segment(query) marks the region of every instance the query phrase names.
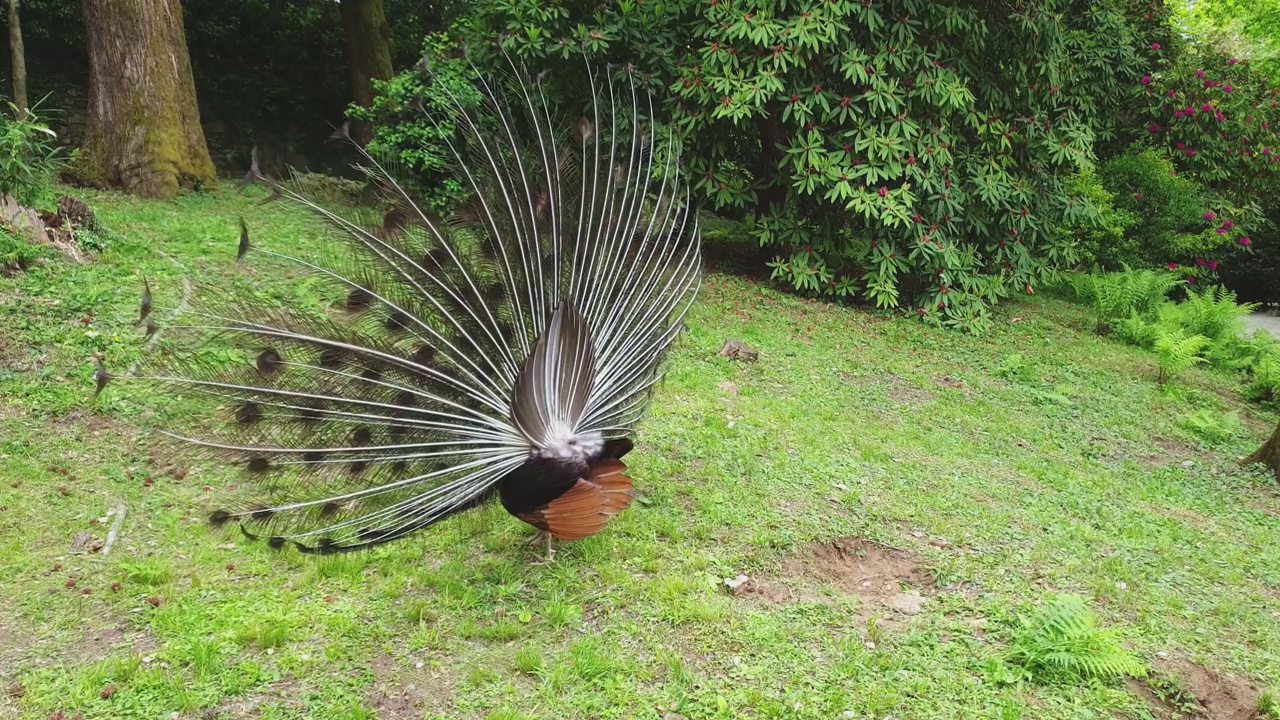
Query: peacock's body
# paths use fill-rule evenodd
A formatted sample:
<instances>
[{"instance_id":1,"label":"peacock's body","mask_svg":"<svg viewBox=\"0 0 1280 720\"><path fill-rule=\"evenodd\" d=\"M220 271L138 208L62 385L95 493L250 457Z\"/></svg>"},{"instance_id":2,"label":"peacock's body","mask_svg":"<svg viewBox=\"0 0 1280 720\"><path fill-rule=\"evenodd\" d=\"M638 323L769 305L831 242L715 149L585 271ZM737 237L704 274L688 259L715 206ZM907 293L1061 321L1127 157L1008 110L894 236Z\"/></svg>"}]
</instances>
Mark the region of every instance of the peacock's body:
<instances>
[{"instance_id":1,"label":"peacock's body","mask_svg":"<svg viewBox=\"0 0 1280 720\"><path fill-rule=\"evenodd\" d=\"M247 535L312 552L340 552L392 541L497 496L508 512L558 539L592 536L631 502L631 486L621 459L632 447L631 432L644 412L664 354L675 338L700 280L699 235L677 167L679 145L673 140L658 141L650 101L625 74L599 84L589 73L593 108L576 122L558 122L537 82L515 81L513 93L500 93L483 76L477 80L483 110L472 112L456 101L455 177L470 197L447 222L431 218L400 183L371 159L370 176L391 201L387 212L369 218L320 206L293 188L258 176L278 194L316 210L330 231L308 257L294 257L250 245L250 228L242 226L240 250L289 261L340 289L339 312L319 316L266 307L242 298L218 299L169 330L201 334L217 332L253 358L233 370L166 355L133 379L166 384L176 392L215 397L223 412L196 431L167 434L239 466L260 481L261 502L213 511L213 524L237 523ZM143 303L143 320L151 319L150 289Z\"/></svg>"}]
</instances>

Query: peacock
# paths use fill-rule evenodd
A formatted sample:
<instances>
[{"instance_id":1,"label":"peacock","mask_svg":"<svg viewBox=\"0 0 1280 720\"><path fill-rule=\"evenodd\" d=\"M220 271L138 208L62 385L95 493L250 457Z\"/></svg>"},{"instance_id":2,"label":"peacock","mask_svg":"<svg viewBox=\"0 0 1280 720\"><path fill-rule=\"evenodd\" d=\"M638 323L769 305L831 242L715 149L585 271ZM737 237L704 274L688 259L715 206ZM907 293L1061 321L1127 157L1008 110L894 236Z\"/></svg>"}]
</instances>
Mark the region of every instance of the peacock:
<instances>
[{"instance_id":1,"label":"peacock","mask_svg":"<svg viewBox=\"0 0 1280 720\"><path fill-rule=\"evenodd\" d=\"M384 201L378 211L352 210L314 199L298 179L279 183L253 165L249 179L269 185L273 197L304 205L317 219L313 251L290 255L253 241L253 226L241 219L235 263L250 263L255 255L289 263L331 289L332 307L324 314L278 307L243 294L221 293L175 315L167 335L187 334L236 349L237 363L207 362L199 352L155 351L143 367L119 379L151 384L210 409L187 430L167 427L159 432L182 450L236 466L249 475L255 499L221 506L207 515L214 526L238 526L245 536L312 554L351 551L395 541L496 498L507 512L538 530L551 560L552 538L571 541L595 535L632 503L634 488L623 461L670 349L697 294L701 278L700 231L680 165L679 137L655 119L655 101L629 68L585 69L589 100L582 113L560 113L550 101L542 80L511 63L502 75L474 72L474 97L444 89L451 112L433 120L446 138L451 175L466 197L441 218L426 208L403 175L363 150L357 164ZM158 331L151 285L146 283L137 324ZM95 377L99 392L114 377L99 363Z\"/></svg>"}]
</instances>

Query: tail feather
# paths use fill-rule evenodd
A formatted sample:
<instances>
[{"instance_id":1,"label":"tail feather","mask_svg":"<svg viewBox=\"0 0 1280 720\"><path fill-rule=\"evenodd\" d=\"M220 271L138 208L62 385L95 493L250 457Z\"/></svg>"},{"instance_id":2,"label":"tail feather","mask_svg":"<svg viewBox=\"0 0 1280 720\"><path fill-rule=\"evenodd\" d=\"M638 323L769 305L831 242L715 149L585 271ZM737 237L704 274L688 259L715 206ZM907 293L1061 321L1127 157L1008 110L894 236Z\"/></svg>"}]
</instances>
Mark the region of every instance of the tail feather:
<instances>
[{"instance_id":1,"label":"tail feather","mask_svg":"<svg viewBox=\"0 0 1280 720\"><path fill-rule=\"evenodd\" d=\"M316 214L300 255L273 250L249 221L242 224L236 261L291 264L319 281L324 309L281 310L252 290L221 295L187 314L174 333L199 339L191 347L166 339L166 351L137 377L217 407L213 415L165 431L170 438L251 474L258 497L218 509L209 518L217 524L237 523L247 535L313 552L338 552L396 540L491 497L501 477L528 460L555 422L569 432L624 437L642 415L663 356L676 336L700 281L698 233L678 169L679 142L655 123L653 103L628 74L602 85L592 73L593 107L581 120L558 119L541 91L516 72L513 92L498 92L503 78L478 76L479 110L455 96L452 122L460 132L447 140L457 180L470 197L449 217L437 218L416 201L412 188L372 156L362 162L383 206L372 210L336 209L311 198L303 186L250 174ZM625 507L622 485L605 493L609 512Z\"/></svg>"}]
</instances>

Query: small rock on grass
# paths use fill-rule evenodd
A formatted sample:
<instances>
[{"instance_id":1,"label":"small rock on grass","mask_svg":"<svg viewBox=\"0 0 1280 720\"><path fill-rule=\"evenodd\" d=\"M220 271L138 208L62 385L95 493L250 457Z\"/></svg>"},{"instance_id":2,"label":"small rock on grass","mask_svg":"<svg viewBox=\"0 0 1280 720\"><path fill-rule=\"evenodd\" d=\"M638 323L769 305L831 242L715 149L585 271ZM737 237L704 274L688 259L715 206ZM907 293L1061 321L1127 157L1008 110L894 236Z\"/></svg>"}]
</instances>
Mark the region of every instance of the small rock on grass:
<instances>
[{"instance_id":1,"label":"small rock on grass","mask_svg":"<svg viewBox=\"0 0 1280 720\"><path fill-rule=\"evenodd\" d=\"M916 615L922 613L924 604L928 599L923 597L917 592L902 593L888 598L885 602L888 607L896 611L905 615Z\"/></svg>"}]
</instances>

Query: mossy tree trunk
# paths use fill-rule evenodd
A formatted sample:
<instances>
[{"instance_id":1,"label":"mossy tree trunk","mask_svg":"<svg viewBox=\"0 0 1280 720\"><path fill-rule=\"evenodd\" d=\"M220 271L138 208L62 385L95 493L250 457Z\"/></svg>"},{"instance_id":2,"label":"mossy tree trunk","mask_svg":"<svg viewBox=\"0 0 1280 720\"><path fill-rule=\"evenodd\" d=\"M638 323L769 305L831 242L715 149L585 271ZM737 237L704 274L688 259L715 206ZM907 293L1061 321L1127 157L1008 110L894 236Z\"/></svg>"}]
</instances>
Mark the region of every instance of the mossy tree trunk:
<instances>
[{"instance_id":1,"label":"mossy tree trunk","mask_svg":"<svg viewBox=\"0 0 1280 720\"><path fill-rule=\"evenodd\" d=\"M385 18L384 0L341 0L341 12L347 49L350 92L353 102L364 107L372 106L374 94L372 84L373 79L390 79L393 74L389 40L390 30ZM351 137L362 146L366 145L372 137L372 127L365 121L352 121L350 129Z\"/></svg>"},{"instance_id":2,"label":"mossy tree trunk","mask_svg":"<svg viewBox=\"0 0 1280 720\"><path fill-rule=\"evenodd\" d=\"M1244 464L1248 465L1259 464L1266 464L1273 472L1280 482L1280 425L1266 443L1254 453L1244 460Z\"/></svg>"},{"instance_id":3,"label":"mossy tree trunk","mask_svg":"<svg viewBox=\"0 0 1280 720\"><path fill-rule=\"evenodd\" d=\"M208 151L201 124L179 0L82 0L89 59L88 119L81 169L87 179L145 197L166 198L176 195L180 187L215 181L215 170Z\"/></svg>"},{"instance_id":4,"label":"mossy tree trunk","mask_svg":"<svg viewBox=\"0 0 1280 720\"><path fill-rule=\"evenodd\" d=\"M29 108L29 104L27 92L27 79L25 63L25 53L20 23L19 0L8 0L8 18L9 44L11 59L11 74L13 89L13 101L17 108L20 117L25 117Z\"/></svg>"}]
</instances>

